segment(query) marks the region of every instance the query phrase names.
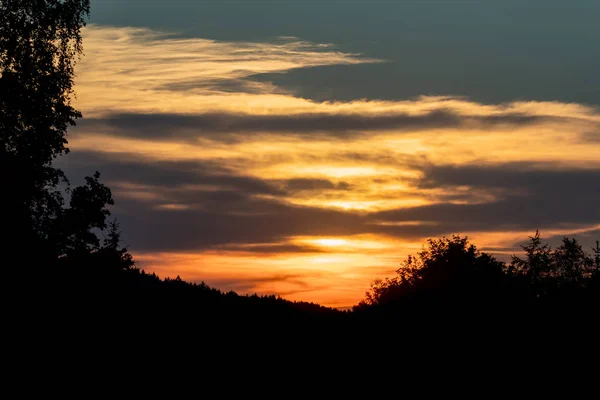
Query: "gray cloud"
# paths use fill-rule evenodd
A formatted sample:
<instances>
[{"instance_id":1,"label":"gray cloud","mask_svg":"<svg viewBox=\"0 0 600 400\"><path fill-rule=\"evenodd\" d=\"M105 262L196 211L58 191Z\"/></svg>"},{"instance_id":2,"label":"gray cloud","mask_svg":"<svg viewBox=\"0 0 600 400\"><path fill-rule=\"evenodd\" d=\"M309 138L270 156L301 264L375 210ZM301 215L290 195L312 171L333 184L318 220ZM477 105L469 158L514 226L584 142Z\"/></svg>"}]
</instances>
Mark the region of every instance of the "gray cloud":
<instances>
[{"instance_id":1,"label":"gray cloud","mask_svg":"<svg viewBox=\"0 0 600 400\"><path fill-rule=\"evenodd\" d=\"M522 163L490 166L473 165L465 166L429 166L424 168L425 177L417 184L423 188L467 186L486 189L500 189L502 194L497 201L481 204L439 204L377 213L374 217L386 221L416 220L436 224L416 227L388 226L387 231L392 234L399 234L410 231L431 234L446 232L461 232L477 230L492 231L507 229L525 229L532 230L564 226L575 226L600 224L600 170L566 169Z\"/></svg>"},{"instance_id":2,"label":"gray cloud","mask_svg":"<svg viewBox=\"0 0 600 400\"><path fill-rule=\"evenodd\" d=\"M320 114L316 113L292 115L259 115L224 113L212 113L192 115L172 114L137 114L131 113L115 114L99 119L88 118L81 121L78 128L83 130L98 129L107 129L117 135L137 138L154 139L176 138L191 139L203 136L209 136L215 140L231 141L235 139L223 135L228 134L256 133L325 134L333 137L354 132L389 130L423 130L435 128L469 127L474 126L478 128L492 127L496 125L511 125L520 126L532 124L556 118L515 113L485 116L463 116L448 110L438 110L422 115L397 114L373 116L348 114L344 115Z\"/></svg>"},{"instance_id":3,"label":"gray cloud","mask_svg":"<svg viewBox=\"0 0 600 400\"><path fill-rule=\"evenodd\" d=\"M581 140L586 143L600 143L600 127L599 130L595 132L588 132L581 134Z\"/></svg>"},{"instance_id":4,"label":"gray cloud","mask_svg":"<svg viewBox=\"0 0 600 400\"><path fill-rule=\"evenodd\" d=\"M239 245L234 244L232 245L226 245L221 248L228 251L235 251L252 253L269 254L292 253L315 253L322 252L322 249L307 245L287 244L273 244Z\"/></svg>"},{"instance_id":5,"label":"gray cloud","mask_svg":"<svg viewBox=\"0 0 600 400\"><path fill-rule=\"evenodd\" d=\"M178 91L182 92L204 90L225 93L244 93L253 94L276 93L282 94L287 92L284 90L274 86L268 82L261 82L248 78L226 79L228 78L212 79L202 78L204 79L185 80L162 85L160 89L172 91Z\"/></svg>"},{"instance_id":6,"label":"gray cloud","mask_svg":"<svg viewBox=\"0 0 600 400\"><path fill-rule=\"evenodd\" d=\"M221 165L216 161L207 160L197 161L155 161L149 162L136 155L128 154L113 155L88 151L74 151L67 158L59 159L59 166L69 171L69 175L81 176L90 174L95 169L101 171L104 181L122 182L168 188L175 191L177 186L186 185L199 185L216 186L224 190L239 191L251 194L257 194L279 196L285 194L274 185L259 179L236 174Z\"/></svg>"},{"instance_id":7,"label":"gray cloud","mask_svg":"<svg viewBox=\"0 0 600 400\"><path fill-rule=\"evenodd\" d=\"M127 194L127 189L114 184L112 188L116 204L114 214L121 221L126 242L135 250L169 251L174 250L196 250L257 243L279 243L289 236L312 235L341 235L361 233L364 217L347 212L295 206L275 198L284 193L271 183L254 178L245 177L217 166L211 162L150 162L123 154L115 156L90 152L72 152L60 166L70 175L88 175L95 170L101 171L103 181L108 182L112 180L146 186L154 196L149 198ZM196 189L184 185L208 184L213 187ZM174 204L182 207L176 209L160 208L166 204ZM288 251L301 251L306 249L288 247ZM274 198L265 198L260 195L269 195Z\"/></svg>"},{"instance_id":8,"label":"gray cloud","mask_svg":"<svg viewBox=\"0 0 600 400\"><path fill-rule=\"evenodd\" d=\"M424 178L418 182L418 186L424 188L467 185L476 187L493 188L505 188L509 189L520 188L535 191L544 195L550 192L557 194L562 193L570 198L575 194L582 195L600 195L600 169L585 169L565 168L558 165L521 162L514 162L497 165L486 165L450 166L429 165L423 166Z\"/></svg>"},{"instance_id":9,"label":"gray cloud","mask_svg":"<svg viewBox=\"0 0 600 400\"><path fill-rule=\"evenodd\" d=\"M335 190L350 190L351 185L346 182L342 181L336 184L326 179L295 178L297 179L291 179L287 181L285 186L287 190L292 192L305 191L312 191Z\"/></svg>"},{"instance_id":10,"label":"gray cloud","mask_svg":"<svg viewBox=\"0 0 600 400\"><path fill-rule=\"evenodd\" d=\"M117 199L119 212L117 215L122 222L132 246L137 249L152 250L199 250L227 245L261 243L278 243L286 240L288 236L322 235L334 236L361 233L364 229L363 217L346 212L327 210L310 207L299 207L272 200L252 199L239 194L233 198L220 192L214 192L211 199L201 198L202 207L176 211L157 209L146 202L128 198Z\"/></svg>"},{"instance_id":11,"label":"gray cloud","mask_svg":"<svg viewBox=\"0 0 600 400\"><path fill-rule=\"evenodd\" d=\"M115 156L73 152L63 166L69 176L88 174L97 169L103 172L103 178L148 185L157 198L146 198L127 195L127 191L118 185L113 188L116 205L114 213L122 223L125 240L133 250L160 251L224 249L265 253L311 251L308 247L282 244L291 236L338 236L368 233L385 234L403 238L436 237L445 234L479 231L524 230L532 231L561 227L572 228L600 224L600 170L561 169L556 166L525 164L446 166L426 165L422 167L424 178L414 184L421 188L447 188L451 193L454 186L468 186L482 190L495 190L501 194L496 201L480 204L457 204L445 203L392 210L368 214L293 205L282 200L285 192L272 182L242 176L210 162L149 162L124 155ZM293 180L286 183L293 188L316 188L327 190L340 187L341 183L317 180ZM184 185L206 183L210 188L194 189ZM178 209L159 208L166 203L181 205ZM413 224L401 225L406 221L420 221L418 225Z\"/></svg>"}]
</instances>

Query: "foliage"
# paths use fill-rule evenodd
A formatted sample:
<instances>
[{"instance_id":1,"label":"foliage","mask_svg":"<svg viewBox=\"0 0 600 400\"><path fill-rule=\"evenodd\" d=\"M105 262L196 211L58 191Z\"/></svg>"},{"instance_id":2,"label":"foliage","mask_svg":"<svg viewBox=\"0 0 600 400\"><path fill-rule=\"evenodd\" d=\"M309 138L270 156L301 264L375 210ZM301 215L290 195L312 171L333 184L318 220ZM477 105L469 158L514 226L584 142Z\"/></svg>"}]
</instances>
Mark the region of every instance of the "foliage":
<instances>
[{"instance_id":1,"label":"foliage","mask_svg":"<svg viewBox=\"0 0 600 400\"><path fill-rule=\"evenodd\" d=\"M106 220L110 213L106 206L114 204L110 189L99 182L100 173L96 172L93 177L86 177L86 185L75 188L71 193L70 208L64 210L63 217L64 229L59 234L67 240L66 247L63 251L63 255L71 251L90 251L99 249L100 242L98 238L91 230L96 229L103 230L107 227Z\"/></svg>"},{"instance_id":2,"label":"foliage","mask_svg":"<svg viewBox=\"0 0 600 400\"><path fill-rule=\"evenodd\" d=\"M108 229L101 248L99 250L100 255L106 260L102 261L107 265L117 266L121 270L128 270L134 267L135 263L131 254L128 253L127 247L121 247L121 232L119 228L119 224L115 218L108 223Z\"/></svg>"},{"instance_id":3,"label":"foliage","mask_svg":"<svg viewBox=\"0 0 600 400\"><path fill-rule=\"evenodd\" d=\"M403 302L441 302L458 301L479 296L489 296L498 292L498 286L504 284L503 264L490 255L481 252L465 238L456 236L452 238L430 239L427 246L416 257L410 256L401 268L397 269L397 277L381 280L376 280L366 294L366 299L357 307L362 308L369 306L388 306Z\"/></svg>"},{"instance_id":4,"label":"foliage","mask_svg":"<svg viewBox=\"0 0 600 400\"><path fill-rule=\"evenodd\" d=\"M0 85L2 95L0 105L2 112L2 149L32 162L35 167L48 166L54 157L66 151L66 128L82 115L70 105L76 59L82 51L81 29L85 24L85 18L89 12L89 0L4 0L0 7L0 66L2 74Z\"/></svg>"},{"instance_id":5,"label":"foliage","mask_svg":"<svg viewBox=\"0 0 600 400\"><path fill-rule=\"evenodd\" d=\"M479 251L464 238L456 236L452 238L430 239L427 246L415 257L410 255L395 277L374 281L365 299L354 309L358 311L371 308L404 309L409 303L412 307L459 305L463 307L493 307L507 309L551 302L566 304L574 299L584 298L589 300L598 295L597 281L600 274L600 243L597 242L592 255L588 254L575 238L563 238L560 246L554 249L543 242L538 231L522 248L524 253L522 257L514 255L509 265Z\"/></svg>"},{"instance_id":6,"label":"foliage","mask_svg":"<svg viewBox=\"0 0 600 400\"><path fill-rule=\"evenodd\" d=\"M13 232L11 246L27 243L39 247L48 247L47 241L55 224L61 217L64 200L58 184L69 184L61 170L52 167L52 159L67 152L66 130L82 115L71 106L75 63L82 50L81 30L89 10L89 0L3 0L0 5L0 185L11 188L11 196L2 196L2 209L11 210L9 221Z\"/></svg>"},{"instance_id":7,"label":"foliage","mask_svg":"<svg viewBox=\"0 0 600 400\"><path fill-rule=\"evenodd\" d=\"M90 8L89 0L5 0L0 3L0 185L11 189L10 196L2 196L2 210L9 210L8 223L11 234L5 245L19 255L19 248L35 247L38 262L49 262L55 258L85 252L99 251L100 241L94 232L106 228L106 219L110 213L106 207L113 203L110 190L99 181L99 172L87 178L84 186L70 190L68 180L62 171L53 167L52 163L55 158L68 152L66 132L82 114L71 106L75 65L82 52L82 39L81 32ZM70 194L69 208L65 208L64 193Z\"/></svg>"},{"instance_id":8,"label":"foliage","mask_svg":"<svg viewBox=\"0 0 600 400\"><path fill-rule=\"evenodd\" d=\"M547 244L542 244L539 232L530 238L528 243L522 247L524 251L524 258L513 256L512 261L508 269L511 274L526 279L535 297L542 297L551 295L561 289L573 289L585 287L598 267L593 257L587 253L575 238L564 237L559 247L553 249Z\"/></svg>"}]
</instances>

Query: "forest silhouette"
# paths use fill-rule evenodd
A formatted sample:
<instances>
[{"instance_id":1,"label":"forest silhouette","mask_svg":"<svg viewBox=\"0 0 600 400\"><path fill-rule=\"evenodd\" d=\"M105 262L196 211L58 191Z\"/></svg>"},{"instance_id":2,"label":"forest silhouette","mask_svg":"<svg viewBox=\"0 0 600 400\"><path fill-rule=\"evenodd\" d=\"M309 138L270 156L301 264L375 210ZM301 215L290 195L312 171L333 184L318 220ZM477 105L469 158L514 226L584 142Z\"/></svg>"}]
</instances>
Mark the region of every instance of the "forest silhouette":
<instances>
[{"instance_id":1,"label":"forest silhouette","mask_svg":"<svg viewBox=\"0 0 600 400\"><path fill-rule=\"evenodd\" d=\"M523 247L523 255L515 255L507 264L479 250L464 237L431 239L416 256L411 256L398 268L396 276L374 282L362 301L350 310L341 311L311 303L288 301L277 296L242 295L176 279L162 278L139 269L132 256L122 244L118 221L110 218L109 206L114 204L110 189L101 182L100 172L92 172L83 185L72 189L64 173L52 165L55 159L68 153L66 132L82 115L71 106L75 63L82 53L82 30L90 9L89 0L3 0L0 4L0 165L3 193L1 198L5 219L2 255L5 264L16 276L14 282L18 289L34 290L41 310L51 313L53 318L80 316L106 321L118 315L130 323L155 328L169 323L187 326L204 326L218 322L230 326L281 326L286 323L308 326L366 329L375 326L405 326L411 321L466 321L481 320L538 322L548 316L566 321L584 313L595 313L600 299L600 242L593 249L585 249L573 238L565 237L557 248L547 246L537 231ZM83 316L78 310L85 304Z\"/></svg>"}]
</instances>

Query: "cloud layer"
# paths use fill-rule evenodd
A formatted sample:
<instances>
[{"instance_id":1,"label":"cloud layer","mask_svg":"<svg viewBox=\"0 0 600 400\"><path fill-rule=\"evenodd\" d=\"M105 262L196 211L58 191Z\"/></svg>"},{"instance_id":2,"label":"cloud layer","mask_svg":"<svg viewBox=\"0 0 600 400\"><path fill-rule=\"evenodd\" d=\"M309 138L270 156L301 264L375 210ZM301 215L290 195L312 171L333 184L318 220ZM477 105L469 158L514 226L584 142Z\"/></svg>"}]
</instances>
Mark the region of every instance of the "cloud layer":
<instances>
[{"instance_id":1,"label":"cloud layer","mask_svg":"<svg viewBox=\"0 0 600 400\"><path fill-rule=\"evenodd\" d=\"M150 30L93 26L85 31L86 56L78 68L77 105L86 117L70 134L71 154L59 161L70 176L80 177L100 169L118 201L114 211L123 224L127 241L143 266L165 275L176 275L246 292L279 293L290 297L344 307L359 301L372 278L392 273L404 255L419 248L425 238L456 233L470 234L478 244L502 256L518 250L518 242L537 228L551 236L574 233L589 242L600 229L600 142L596 139L600 126L600 111L591 106L553 102L516 102L504 104L482 104L455 97L426 97L397 102L369 100L321 103L298 98L290 90L251 79L261 73L285 73L291 69L379 62L360 55L344 53L329 45L310 44L296 39L282 39L272 43L220 42L203 39L184 39Z\"/></svg>"}]
</instances>

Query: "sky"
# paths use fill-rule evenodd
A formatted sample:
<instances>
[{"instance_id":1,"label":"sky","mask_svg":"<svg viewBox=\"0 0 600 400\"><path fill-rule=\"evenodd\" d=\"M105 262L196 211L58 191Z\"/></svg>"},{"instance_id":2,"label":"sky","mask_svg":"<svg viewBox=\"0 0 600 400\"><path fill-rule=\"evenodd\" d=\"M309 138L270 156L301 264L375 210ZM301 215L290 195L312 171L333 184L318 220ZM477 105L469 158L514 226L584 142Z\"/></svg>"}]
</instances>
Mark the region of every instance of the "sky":
<instances>
[{"instance_id":1,"label":"sky","mask_svg":"<svg viewBox=\"0 0 600 400\"><path fill-rule=\"evenodd\" d=\"M85 116L68 135L71 153L56 162L76 184L98 169L117 202L112 211L121 223L124 240L141 268L164 277L179 277L240 293L278 294L285 298L344 308L359 302L374 279L393 275L407 255L418 252L427 239L457 234L469 237L479 248L507 261L536 229L553 244L564 235L576 236L588 247L600 234L600 33L600 2L592 0L546 1L479 0L473 1L296 1L93 0L90 23L84 32L84 56L77 66L75 105Z\"/></svg>"}]
</instances>

